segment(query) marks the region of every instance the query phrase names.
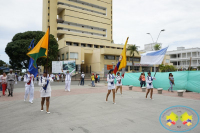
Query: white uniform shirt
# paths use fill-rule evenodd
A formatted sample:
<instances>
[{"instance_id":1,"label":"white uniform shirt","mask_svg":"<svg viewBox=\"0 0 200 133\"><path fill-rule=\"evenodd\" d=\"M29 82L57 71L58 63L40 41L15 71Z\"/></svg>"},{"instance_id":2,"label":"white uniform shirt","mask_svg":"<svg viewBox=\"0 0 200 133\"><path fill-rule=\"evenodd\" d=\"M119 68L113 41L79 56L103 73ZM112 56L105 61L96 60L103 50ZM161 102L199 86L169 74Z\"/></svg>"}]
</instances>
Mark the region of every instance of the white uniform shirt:
<instances>
[{"instance_id":1,"label":"white uniform shirt","mask_svg":"<svg viewBox=\"0 0 200 133\"><path fill-rule=\"evenodd\" d=\"M118 76L117 74L116 78L117 82L116 81L116 86L122 86L122 81L123 77L122 76Z\"/></svg>"},{"instance_id":2,"label":"white uniform shirt","mask_svg":"<svg viewBox=\"0 0 200 133\"><path fill-rule=\"evenodd\" d=\"M108 74L107 77L108 86L108 90L116 89L115 88L114 79L115 79L114 75L110 74Z\"/></svg>"},{"instance_id":3,"label":"white uniform shirt","mask_svg":"<svg viewBox=\"0 0 200 133\"><path fill-rule=\"evenodd\" d=\"M31 74L27 74L23 76L26 77L24 81L25 82L25 86L30 86L34 87L34 81L33 83L34 75L33 74L29 75Z\"/></svg>"},{"instance_id":4,"label":"white uniform shirt","mask_svg":"<svg viewBox=\"0 0 200 133\"><path fill-rule=\"evenodd\" d=\"M70 73L64 73L65 75L65 81L71 81L71 78L72 74L75 70L75 69Z\"/></svg>"},{"instance_id":5,"label":"white uniform shirt","mask_svg":"<svg viewBox=\"0 0 200 133\"><path fill-rule=\"evenodd\" d=\"M146 81L147 85L147 89L149 89L153 88L153 80L156 80L156 78L151 76L147 76Z\"/></svg>"},{"instance_id":6,"label":"white uniform shirt","mask_svg":"<svg viewBox=\"0 0 200 133\"><path fill-rule=\"evenodd\" d=\"M85 74L81 74L81 77L84 78L85 76Z\"/></svg>"},{"instance_id":7,"label":"white uniform shirt","mask_svg":"<svg viewBox=\"0 0 200 133\"><path fill-rule=\"evenodd\" d=\"M40 90L41 94L41 96L43 92L44 94L43 95L51 95L50 92L51 94L51 89L50 82L52 82L53 81L51 77L48 78L41 76L39 80L39 85L42 86ZM46 91L42 88L47 84L47 80L49 80L49 81ZM48 93L49 93L50 94L48 94Z\"/></svg>"}]
</instances>

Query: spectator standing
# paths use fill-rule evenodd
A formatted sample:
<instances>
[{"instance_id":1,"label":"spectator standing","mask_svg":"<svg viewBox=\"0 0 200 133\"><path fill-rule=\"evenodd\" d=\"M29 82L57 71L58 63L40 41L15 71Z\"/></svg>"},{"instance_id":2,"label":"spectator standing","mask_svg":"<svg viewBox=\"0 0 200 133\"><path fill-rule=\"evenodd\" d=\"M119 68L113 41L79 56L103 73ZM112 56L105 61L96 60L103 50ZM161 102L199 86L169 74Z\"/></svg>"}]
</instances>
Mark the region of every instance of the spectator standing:
<instances>
[{"instance_id":1,"label":"spectator standing","mask_svg":"<svg viewBox=\"0 0 200 133\"><path fill-rule=\"evenodd\" d=\"M100 82L100 75L98 73L98 82Z\"/></svg>"},{"instance_id":2,"label":"spectator standing","mask_svg":"<svg viewBox=\"0 0 200 133\"><path fill-rule=\"evenodd\" d=\"M169 73L169 76L170 86L168 90L169 92L170 90L170 88L172 93L173 91L174 79L172 73Z\"/></svg>"},{"instance_id":3,"label":"spectator standing","mask_svg":"<svg viewBox=\"0 0 200 133\"><path fill-rule=\"evenodd\" d=\"M79 85L84 85L84 80L85 76L84 72L82 72L81 77L81 84Z\"/></svg>"},{"instance_id":4,"label":"spectator standing","mask_svg":"<svg viewBox=\"0 0 200 133\"><path fill-rule=\"evenodd\" d=\"M94 85L95 80L94 73L91 75L92 87L95 87L95 83Z\"/></svg>"},{"instance_id":5,"label":"spectator standing","mask_svg":"<svg viewBox=\"0 0 200 133\"><path fill-rule=\"evenodd\" d=\"M95 83L97 83L97 73L95 76Z\"/></svg>"},{"instance_id":6,"label":"spectator standing","mask_svg":"<svg viewBox=\"0 0 200 133\"><path fill-rule=\"evenodd\" d=\"M144 84L144 88L146 84L145 75L143 72L141 75L141 89Z\"/></svg>"},{"instance_id":7,"label":"spectator standing","mask_svg":"<svg viewBox=\"0 0 200 133\"><path fill-rule=\"evenodd\" d=\"M1 76L2 84L2 92L3 96L5 96L5 92L7 87L7 78L6 73L3 73L3 76Z\"/></svg>"}]
</instances>

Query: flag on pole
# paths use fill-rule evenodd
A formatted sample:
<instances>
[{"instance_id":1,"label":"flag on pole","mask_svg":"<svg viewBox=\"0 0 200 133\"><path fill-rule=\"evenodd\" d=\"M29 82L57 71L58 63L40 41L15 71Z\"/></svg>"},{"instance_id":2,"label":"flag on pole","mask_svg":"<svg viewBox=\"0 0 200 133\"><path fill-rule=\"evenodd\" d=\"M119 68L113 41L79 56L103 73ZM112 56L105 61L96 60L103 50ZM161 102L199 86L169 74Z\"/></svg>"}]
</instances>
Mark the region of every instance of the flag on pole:
<instances>
[{"instance_id":1,"label":"flag on pole","mask_svg":"<svg viewBox=\"0 0 200 133\"><path fill-rule=\"evenodd\" d=\"M33 66L36 68L36 62L38 58L43 57L47 58L48 50L49 33L49 27L47 31L45 34L35 47L29 52L28 51L27 55L34 60Z\"/></svg>"},{"instance_id":2,"label":"flag on pole","mask_svg":"<svg viewBox=\"0 0 200 133\"><path fill-rule=\"evenodd\" d=\"M162 62L168 48L167 46L166 48L160 49L162 50L148 52L143 54L141 54L141 59L140 64L149 64L153 65L158 64L162 64Z\"/></svg>"},{"instance_id":3,"label":"flag on pole","mask_svg":"<svg viewBox=\"0 0 200 133\"><path fill-rule=\"evenodd\" d=\"M120 69L125 68L127 63L126 58L126 46L129 38L128 36L124 46L123 50L119 58L119 61L114 69L114 73L116 76L116 72L122 70Z\"/></svg>"},{"instance_id":4,"label":"flag on pole","mask_svg":"<svg viewBox=\"0 0 200 133\"><path fill-rule=\"evenodd\" d=\"M36 64L36 68L33 66L34 60L31 58L30 57L29 64L28 68L30 73L34 75L34 77L36 77L38 73L38 69ZM33 39L30 44L28 48L28 49L32 50L34 47L34 39Z\"/></svg>"}]
</instances>

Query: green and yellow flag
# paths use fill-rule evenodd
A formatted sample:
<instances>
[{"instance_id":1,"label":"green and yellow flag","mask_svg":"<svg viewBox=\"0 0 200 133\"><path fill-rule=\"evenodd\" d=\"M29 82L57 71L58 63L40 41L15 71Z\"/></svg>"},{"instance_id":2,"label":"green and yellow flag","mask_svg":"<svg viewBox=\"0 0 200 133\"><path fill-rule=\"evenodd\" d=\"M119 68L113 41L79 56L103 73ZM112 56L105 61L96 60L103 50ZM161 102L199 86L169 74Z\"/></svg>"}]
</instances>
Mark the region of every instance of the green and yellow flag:
<instances>
[{"instance_id":1,"label":"green and yellow flag","mask_svg":"<svg viewBox=\"0 0 200 133\"><path fill-rule=\"evenodd\" d=\"M49 33L49 27L47 31L45 34L37 44L31 51L27 53L28 56L34 60L34 62L33 66L36 67L36 62L38 58L43 57L47 58L48 50Z\"/></svg>"}]
</instances>

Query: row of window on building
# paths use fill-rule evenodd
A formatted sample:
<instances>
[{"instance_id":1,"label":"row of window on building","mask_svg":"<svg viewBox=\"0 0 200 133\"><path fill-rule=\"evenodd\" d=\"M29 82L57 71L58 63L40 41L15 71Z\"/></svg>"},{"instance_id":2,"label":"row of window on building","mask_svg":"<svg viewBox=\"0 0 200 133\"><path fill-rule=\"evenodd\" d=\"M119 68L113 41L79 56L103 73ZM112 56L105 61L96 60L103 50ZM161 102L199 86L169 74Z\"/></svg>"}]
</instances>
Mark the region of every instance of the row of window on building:
<instances>
[{"instance_id":1,"label":"row of window on building","mask_svg":"<svg viewBox=\"0 0 200 133\"><path fill-rule=\"evenodd\" d=\"M66 60L71 59L78 59L78 53L74 52L69 52L71 53L66 53ZM119 60L119 58L120 56L105 55L104 54L104 59L107 60ZM140 58L138 57L133 57L135 58L131 57L127 57L127 61L133 61L140 62ZM64 54L61 55L61 60L65 60ZM58 56L59 61L60 60L60 56Z\"/></svg>"},{"instance_id":2,"label":"row of window on building","mask_svg":"<svg viewBox=\"0 0 200 133\"><path fill-rule=\"evenodd\" d=\"M94 48L92 47L97 48L109 48L118 49L122 49L123 51L123 48L118 48L120 47L115 48L117 47L104 46L92 44L79 43L73 42L66 42L66 45L71 46L76 46L87 47Z\"/></svg>"},{"instance_id":3,"label":"row of window on building","mask_svg":"<svg viewBox=\"0 0 200 133\"><path fill-rule=\"evenodd\" d=\"M71 53L66 53L66 60L70 59L78 59L78 53L74 52L69 52ZM60 58L60 56L58 56L58 60L63 60L65 60L64 54L62 54L61 57L61 59Z\"/></svg>"},{"instance_id":4,"label":"row of window on building","mask_svg":"<svg viewBox=\"0 0 200 133\"><path fill-rule=\"evenodd\" d=\"M108 55L104 55L104 59L107 60L119 60L119 57L121 56ZM127 59L125 60L129 61L133 61L140 62L140 58L138 57L133 57L135 58L131 57L126 57Z\"/></svg>"}]
</instances>

